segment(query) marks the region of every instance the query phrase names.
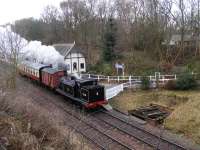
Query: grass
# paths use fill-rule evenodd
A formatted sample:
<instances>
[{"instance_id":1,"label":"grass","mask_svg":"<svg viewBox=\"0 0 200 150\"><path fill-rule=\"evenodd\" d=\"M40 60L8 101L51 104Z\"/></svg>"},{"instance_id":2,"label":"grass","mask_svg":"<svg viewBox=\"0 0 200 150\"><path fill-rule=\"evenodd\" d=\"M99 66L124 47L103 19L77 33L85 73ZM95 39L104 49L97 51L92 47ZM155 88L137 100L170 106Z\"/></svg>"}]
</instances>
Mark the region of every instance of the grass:
<instances>
[{"instance_id":1,"label":"grass","mask_svg":"<svg viewBox=\"0 0 200 150\"><path fill-rule=\"evenodd\" d=\"M12 96L13 93L6 93L5 97L0 88L0 90L0 141L3 137L7 142L8 140L9 145L3 144L7 148L15 150L22 149L28 149L26 150L32 149L36 150L51 149L56 149L63 150L67 149L72 150L84 149L88 150L91 149L86 140L83 136L77 133L73 129L66 126L64 122L63 114L58 111L54 111L50 112L45 108L36 103L33 102L31 98L22 95L20 96L17 92Z\"/></svg>"},{"instance_id":2,"label":"grass","mask_svg":"<svg viewBox=\"0 0 200 150\"><path fill-rule=\"evenodd\" d=\"M140 106L146 106L150 104L150 103L154 103L169 107L169 108L173 109L173 111L169 117L165 120L164 124L165 128L169 129L175 133L183 134L193 139L196 143L200 144L200 98L199 100L200 95L200 91L183 91L185 92L177 91L156 90L150 91L137 91L137 92L129 90L123 93L111 101L111 103L114 107L126 112L130 110L134 109Z\"/></svg>"},{"instance_id":3,"label":"grass","mask_svg":"<svg viewBox=\"0 0 200 150\"><path fill-rule=\"evenodd\" d=\"M23 93L24 91L29 90L29 91L33 88L30 82L26 84L18 79L17 89L9 89L6 84L7 76L9 72L6 66L0 63L0 80L2 81L0 84L0 140L5 148L14 150L23 149L31 150L32 149L36 150L51 149L56 149L60 150L69 149L71 150L76 149L91 149L83 136L77 133L71 128L67 127L64 122L64 115L59 111L53 110L55 111L49 110L37 103L27 94Z\"/></svg>"},{"instance_id":4,"label":"grass","mask_svg":"<svg viewBox=\"0 0 200 150\"><path fill-rule=\"evenodd\" d=\"M9 145L3 145L9 149L32 149L37 150L49 148L53 148L63 150L61 149L66 149L73 146L73 144L69 143L69 139L65 137L67 134L63 132L60 128L61 124L60 124L59 120L53 119L51 118L51 114L41 107L31 102L28 97L23 97L18 95L16 99L11 96L14 93L6 93L6 95L1 92L0 95L0 139L3 138L7 140ZM14 94L16 98L17 93ZM59 117L57 114L57 118Z\"/></svg>"}]
</instances>

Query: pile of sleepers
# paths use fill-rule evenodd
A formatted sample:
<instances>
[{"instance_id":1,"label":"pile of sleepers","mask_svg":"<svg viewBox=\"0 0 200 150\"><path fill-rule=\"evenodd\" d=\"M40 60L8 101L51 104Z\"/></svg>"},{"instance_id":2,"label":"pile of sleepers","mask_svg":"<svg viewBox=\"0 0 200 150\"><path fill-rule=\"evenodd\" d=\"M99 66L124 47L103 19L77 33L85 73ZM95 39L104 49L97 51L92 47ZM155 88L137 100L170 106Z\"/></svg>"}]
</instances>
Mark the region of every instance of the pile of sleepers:
<instances>
[{"instance_id":1,"label":"pile of sleepers","mask_svg":"<svg viewBox=\"0 0 200 150\"><path fill-rule=\"evenodd\" d=\"M155 104L151 104L149 105L150 106L140 107L134 110L131 110L128 112L129 114L139 118L148 122L154 125L162 124L164 122L164 118L165 120L170 114L172 110L166 107Z\"/></svg>"}]
</instances>

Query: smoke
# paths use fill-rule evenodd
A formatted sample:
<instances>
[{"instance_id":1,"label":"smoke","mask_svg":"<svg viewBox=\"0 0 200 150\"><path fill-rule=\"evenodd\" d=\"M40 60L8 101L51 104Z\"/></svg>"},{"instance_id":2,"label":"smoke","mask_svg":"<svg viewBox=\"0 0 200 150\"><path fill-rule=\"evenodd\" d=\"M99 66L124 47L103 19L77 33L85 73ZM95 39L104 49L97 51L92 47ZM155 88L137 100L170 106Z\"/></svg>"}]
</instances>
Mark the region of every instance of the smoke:
<instances>
[{"instance_id":1,"label":"smoke","mask_svg":"<svg viewBox=\"0 0 200 150\"><path fill-rule=\"evenodd\" d=\"M19 55L20 61L26 60L27 59L30 61L39 62L37 63L51 64L55 67L57 67L58 64L63 63L64 63L64 57L57 52L55 48L52 46L51 46L41 45L43 44L39 41L28 41L12 31L10 27L0 27L0 52L4 54L5 56L10 54L13 48L18 48L19 50Z\"/></svg>"},{"instance_id":2,"label":"smoke","mask_svg":"<svg viewBox=\"0 0 200 150\"><path fill-rule=\"evenodd\" d=\"M43 44L39 41L31 41L22 49L22 53L23 53L25 58L27 58L31 61L40 62L38 63L53 64L51 65L56 66L60 63L64 63L64 57L57 52L53 46L51 46L41 45Z\"/></svg>"}]
</instances>

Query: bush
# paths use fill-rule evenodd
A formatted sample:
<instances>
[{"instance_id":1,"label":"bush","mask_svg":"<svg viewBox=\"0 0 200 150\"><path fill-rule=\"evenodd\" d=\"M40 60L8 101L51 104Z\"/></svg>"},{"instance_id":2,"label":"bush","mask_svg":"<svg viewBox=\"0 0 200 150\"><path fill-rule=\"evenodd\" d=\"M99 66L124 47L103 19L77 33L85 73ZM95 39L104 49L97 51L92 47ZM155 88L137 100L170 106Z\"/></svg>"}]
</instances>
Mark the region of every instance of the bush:
<instances>
[{"instance_id":1,"label":"bush","mask_svg":"<svg viewBox=\"0 0 200 150\"><path fill-rule=\"evenodd\" d=\"M114 66L113 68L112 64L107 63L103 62L100 62L94 65L91 65L88 67L89 73L101 74L108 75L112 75L113 74L113 70Z\"/></svg>"},{"instance_id":2,"label":"bush","mask_svg":"<svg viewBox=\"0 0 200 150\"><path fill-rule=\"evenodd\" d=\"M141 88L142 90L146 90L150 89L150 81L148 77L143 77L141 81L142 83L141 84Z\"/></svg>"},{"instance_id":3,"label":"bush","mask_svg":"<svg viewBox=\"0 0 200 150\"><path fill-rule=\"evenodd\" d=\"M100 67L103 74L106 75L112 75L113 71L112 69L112 65L107 63L105 63L99 66Z\"/></svg>"},{"instance_id":4,"label":"bush","mask_svg":"<svg viewBox=\"0 0 200 150\"><path fill-rule=\"evenodd\" d=\"M193 89L197 87L197 82L192 74L185 74L181 76L177 79L176 84L176 89L179 90L188 90Z\"/></svg>"},{"instance_id":5,"label":"bush","mask_svg":"<svg viewBox=\"0 0 200 150\"><path fill-rule=\"evenodd\" d=\"M169 90L176 90L176 81L172 80L169 81L165 84L164 89Z\"/></svg>"}]
</instances>

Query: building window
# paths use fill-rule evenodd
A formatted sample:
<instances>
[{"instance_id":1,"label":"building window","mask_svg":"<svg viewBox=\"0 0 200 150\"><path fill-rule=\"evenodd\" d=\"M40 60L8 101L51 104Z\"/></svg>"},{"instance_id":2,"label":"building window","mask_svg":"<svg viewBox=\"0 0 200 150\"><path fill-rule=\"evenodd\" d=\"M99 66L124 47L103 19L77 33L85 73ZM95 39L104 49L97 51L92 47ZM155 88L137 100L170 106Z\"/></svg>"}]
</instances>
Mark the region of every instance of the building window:
<instances>
[{"instance_id":1,"label":"building window","mask_svg":"<svg viewBox=\"0 0 200 150\"><path fill-rule=\"evenodd\" d=\"M84 63L81 63L80 65L81 69L84 69L85 67Z\"/></svg>"},{"instance_id":2,"label":"building window","mask_svg":"<svg viewBox=\"0 0 200 150\"><path fill-rule=\"evenodd\" d=\"M77 70L77 63L75 61L73 64L73 71L76 70Z\"/></svg>"}]
</instances>

